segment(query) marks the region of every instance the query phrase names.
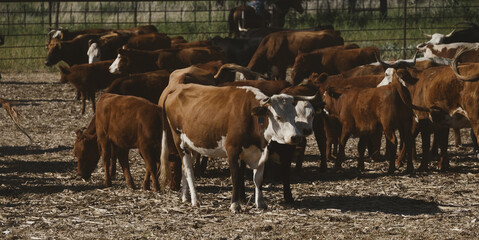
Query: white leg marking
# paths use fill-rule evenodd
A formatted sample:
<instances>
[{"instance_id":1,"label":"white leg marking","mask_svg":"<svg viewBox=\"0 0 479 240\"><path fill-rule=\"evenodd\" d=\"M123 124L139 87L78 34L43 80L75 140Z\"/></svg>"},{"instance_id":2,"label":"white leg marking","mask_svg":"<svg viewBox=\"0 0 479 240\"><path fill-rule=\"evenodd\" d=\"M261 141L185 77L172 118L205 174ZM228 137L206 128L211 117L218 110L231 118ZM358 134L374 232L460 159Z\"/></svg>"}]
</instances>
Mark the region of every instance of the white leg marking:
<instances>
[{"instance_id":1,"label":"white leg marking","mask_svg":"<svg viewBox=\"0 0 479 240\"><path fill-rule=\"evenodd\" d=\"M255 201L257 208L261 209L265 209L268 207L267 206L264 201L263 194L260 188L263 181L264 165L265 164L261 165L256 169L253 170L253 175L255 187Z\"/></svg>"},{"instance_id":2,"label":"white leg marking","mask_svg":"<svg viewBox=\"0 0 479 240\"><path fill-rule=\"evenodd\" d=\"M191 200L192 206L199 206L199 203L196 190L195 187L194 182L193 163L193 158L194 160L193 154L189 153L186 153L183 158L183 162L184 172L186 176L186 180L188 185L191 197Z\"/></svg>"}]
</instances>

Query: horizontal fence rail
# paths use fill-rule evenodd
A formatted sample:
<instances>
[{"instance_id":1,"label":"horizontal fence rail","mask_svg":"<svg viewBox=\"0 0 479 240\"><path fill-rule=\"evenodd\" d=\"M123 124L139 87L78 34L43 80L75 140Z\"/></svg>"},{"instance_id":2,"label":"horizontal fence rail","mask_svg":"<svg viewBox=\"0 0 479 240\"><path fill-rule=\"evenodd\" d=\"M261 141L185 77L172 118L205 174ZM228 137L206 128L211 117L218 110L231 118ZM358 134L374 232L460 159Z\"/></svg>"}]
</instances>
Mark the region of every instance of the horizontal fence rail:
<instances>
[{"instance_id":1,"label":"horizontal fence rail","mask_svg":"<svg viewBox=\"0 0 479 240\"><path fill-rule=\"evenodd\" d=\"M73 30L97 27L117 29L149 24L155 25L159 31L171 36L182 35L189 41L206 39L216 36L227 36L227 17L230 9L241 4L240 0L204 0L194 1L99 1L0 1L0 35L5 36L5 44L0 47L0 71L17 70L49 70L42 63L46 55L45 46L48 31L52 28L64 27ZM286 18L285 29L306 29L330 24L339 30L347 43L356 43L362 46L375 45L380 49L383 59L392 58L401 58L407 52L406 56L411 56L416 45L427 40L418 29L430 33L449 33L456 23L467 21L479 23L479 0L468 1L446 0L387 0L387 11L381 8L380 0L303 0L302 6L305 10L302 15L291 9ZM407 2L406 11L406 18L404 18L404 2Z\"/></svg>"}]
</instances>

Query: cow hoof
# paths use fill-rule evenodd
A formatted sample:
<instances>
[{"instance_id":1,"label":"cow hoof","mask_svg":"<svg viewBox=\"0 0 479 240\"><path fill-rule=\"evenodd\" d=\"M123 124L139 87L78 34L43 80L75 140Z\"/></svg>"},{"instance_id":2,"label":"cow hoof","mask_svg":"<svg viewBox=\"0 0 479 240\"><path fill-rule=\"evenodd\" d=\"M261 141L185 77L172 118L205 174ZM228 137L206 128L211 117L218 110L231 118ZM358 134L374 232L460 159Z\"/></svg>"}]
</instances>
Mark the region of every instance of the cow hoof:
<instances>
[{"instance_id":1,"label":"cow hoof","mask_svg":"<svg viewBox=\"0 0 479 240\"><path fill-rule=\"evenodd\" d=\"M257 204L257 209L259 209L266 210L267 208L267 204L266 206L265 202L260 202L258 203Z\"/></svg>"},{"instance_id":2,"label":"cow hoof","mask_svg":"<svg viewBox=\"0 0 479 240\"><path fill-rule=\"evenodd\" d=\"M235 214L240 212L241 211L241 207L239 203L237 202L235 202L231 204L230 209L233 212L231 213L235 213Z\"/></svg>"},{"instance_id":3,"label":"cow hoof","mask_svg":"<svg viewBox=\"0 0 479 240\"><path fill-rule=\"evenodd\" d=\"M419 172L424 172L428 171L428 167L424 165L420 165L420 167L416 170Z\"/></svg>"},{"instance_id":4,"label":"cow hoof","mask_svg":"<svg viewBox=\"0 0 479 240\"><path fill-rule=\"evenodd\" d=\"M192 201L192 206L195 207L200 207L200 203L197 199L196 201Z\"/></svg>"}]
</instances>

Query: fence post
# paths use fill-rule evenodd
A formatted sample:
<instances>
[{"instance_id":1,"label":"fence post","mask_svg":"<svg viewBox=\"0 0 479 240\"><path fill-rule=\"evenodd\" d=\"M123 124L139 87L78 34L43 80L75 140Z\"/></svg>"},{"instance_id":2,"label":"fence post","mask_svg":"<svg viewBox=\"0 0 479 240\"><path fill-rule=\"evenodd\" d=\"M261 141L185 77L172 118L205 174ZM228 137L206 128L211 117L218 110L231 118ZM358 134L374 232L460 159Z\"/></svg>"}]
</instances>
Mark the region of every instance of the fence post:
<instances>
[{"instance_id":1,"label":"fence post","mask_svg":"<svg viewBox=\"0 0 479 240\"><path fill-rule=\"evenodd\" d=\"M53 27L52 26L52 8L53 4L50 0L48 3L49 3L49 28Z\"/></svg>"},{"instance_id":2,"label":"fence post","mask_svg":"<svg viewBox=\"0 0 479 240\"><path fill-rule=\"evenodd\" d=\"M404 0L403 7L403 59L406 59L407 55L406 49L407 45L406 35L407 19L407 0Z\"/></svg>"},{"instance_id":3,"label":"fence post","mask_svg":"<svg viewBox=\"0 0 479 240\"><path fill-rule=\"evenodd\" d=\"M58 30L59 24L59 16L60 6L60 2L57 2L56 9L55 25L55 26Z\"/></svg>"},{"instance_id":4,"label":"fence post","mask_svg":"<svg viewBox=\"0 0 479 240\"><path fill-rule=\"evenodd\" d=\"M120 2L117 2L117 13L116 11L117 15L117 29L120 29L119 22L119 18L120 6Z\"/></svg>"},{"instance_id":5,"label":"fence post","mask_svg":"<svg viewBox=\"0 0 479 240\"><path fill-rule=\"evenodd\" d=\"M136 1L132 1L132 6L134 13L134 25L136 28L137 24L137 3Z\"/></svg>"},{"instance_id":6,"label":"fence post","mask_svg":"<svg viewBox=\"0 0 479 240\"><path fill-rule=\"evenodd\" d=\"M86 29L87 23L87 13L89 10L89 6L88 2L84 3L86 4L84 10L84 26Z\"/></svg>"},{"instance_id":7,"label":"fence post","mask_svg":"<svg viewBox=\"0 0 479 240\"><path fill-rule=\"evenodd\" d=\"M44 27L44 2L42 2L41 5L41 25L43 29Z\"/></svg>"},{"instance_id":8,"label":"fence post","mask_svg":"<svg viewBox=\"0 0 479 240\"><path fill-rule=\"evenodd\" d=\"M10 31L10 17L9 4L6 5L7 17L7 35L9 35Z\"/></svg>"},{"instance_id":9,"label":"fence post","mask_svg":"<svg viewBox=\"0 0 479 240\"><path fill-rule=\"evenodd\" d=\"M149 2L149 23L151 26L151 2Z\"/></svg>"}]
</instances>

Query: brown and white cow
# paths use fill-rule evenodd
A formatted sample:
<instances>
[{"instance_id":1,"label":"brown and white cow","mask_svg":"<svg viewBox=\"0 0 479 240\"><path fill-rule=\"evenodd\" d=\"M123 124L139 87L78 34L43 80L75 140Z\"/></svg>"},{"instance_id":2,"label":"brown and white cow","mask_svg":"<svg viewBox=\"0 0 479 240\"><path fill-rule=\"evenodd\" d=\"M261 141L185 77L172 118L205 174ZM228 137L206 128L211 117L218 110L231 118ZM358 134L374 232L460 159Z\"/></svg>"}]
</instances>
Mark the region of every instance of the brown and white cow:
<instances>
[{"instance_id":1,"label":"brown and white cow","mask_svg":"<svg viewBox=\"0 0 479 240\"><path fill-rule=\"evenodd\" d=\"M298 54L295 60L291 74L294 86L298 84L314 72L319 73L326 73L332 75L341 73L358 66L368 64L376 61L375 56L379 55L379 49L375 46L360 48L356 48L346 47L350 45L346 45L342 48L338 47L332 47L315 50L307 53Z\"/></svg>"},{"instance_id":2,"label":"brown and white cow","mask_svg":"<svg viewBox=\"0 0 479 240\"><path fill-rule=\"evenodd\" d=\"M198 63L205 63L211 61L220 60L224 61L226 59L224 54L221 49L214 47L199 47L195 48L175 49L164 49L152 51L129 49L118 49L118 56L110 67L110 73L137 73L163 69L170 71L191 66Z\"/></svg>"},{"instance_id":3,"label":"brown and white cow","mask_svg":"<svg viewBox=\"0 0 479 240\"><path fill-rule=\"evenodd\" d=\"M411 130L413 115L411 100L407 89L399 82L397 74L393 74L393 83L376 88L352 88L341 93L336 92L330 88L324 93L323 98L325 105L324 110L329 121L325 121L327 125L332 124L331 128L340 125L341 131L337 160L339 164L345 159L345 144L350 136L374 136L383 129L388 145L393 146L397 144L395 133L397 129L405 146L405 151L407 155L407 172L411 172L414 168L412 162L412 150L414 145ZM361 142L364 143L358 147L359 154L358 165L358 169L364 169L363 157L365 148L365 142ZM394 172L395 168L395 160L392 155L388 156L389 164L389 172ZM330 149L330 143L326 146Z\"/></svg>"},{"instance_id":4,"label":"brown and white cow","mask_svg":"<svg viewBox=\"0 0 479 240\"><path fill-rule=\"evenodd\" d=\"M462 22L455 25L456 26L461 24L465 24L470 25L470 27L462 30L456 31L456 28L452 30L449 34L445 35L440 33L428 34L423 32L424 35L431 38L431 39L423 44L446 44L458 42L471 42L469 43L479 42L479 26L471 22Z\"/></svg>"},{"instance_id":5,"label":"brown and white cow","mask_svg":"<svg viewBox=\"0 0 479 240\"><path fill-rule=\"evenodd\" d=\"M167 155L170 151L167 136L172 136L177 150L182 158L184 170L182 200L186 202L188 187L190 192L192 206L200 205L198 199L194 183L192 164L195 155L199 154L204 156L228 158L233 185L233 191L230 209L234 212L240 211L239 197L241 193L241 173L239 169L239 160L243 161L250 167L254 169L255 197L255 203L258 208L266 208L260 187L262 182L264 165L268 158L270 140L283 144L297 144L302 136L297 127L295 121L296 110L293 104L295 97L283 94L268 97L255 88L249 87L217 87L192 84L179 84L170 92L164 91L159 103L163 105L165 121L163 136L161 161L162 165L162 170L166 168ZM166 182L167 176L162 175L162 187Z\"/></svg>"},{"instance_id":6,"label":"brown and white cow","mask_svg":"<svg viewBox=\"0 0 479 240\"><path fill-rule=\"evenodd\" d=\"M273 78L280 79L286 79L286 70L288 66L292 66L298 53L303 52L309 52L316 49L344 44L344 41L339 32L332 30L324 30L320 31L284 31L272 33L266 36L261 42L249 63L247 67L253 71L261 73L269 73Z\"/></svg>"},{"instance_id":7,"label":"brown and white cow","mask_svg":"<svg viewBox=\"0 0 479 240\"><path fill-rule=\"evenodd\" d=\"M75 154L78 159L78 174L85 180L89 179L99 160L100 156L99 147L101 150L101 155L103 162L105 177L105 186L110 187L112 184L111 179L112 167L117 156L123 170L127 184L131 189L135 187L129 168L128 155L129 149L134 148L138 148L141 155L145 161L146 171L145 177L143 182L142 189L146 190L150 189L150 179L153 183L153 190L158 192L160 188L158 180L157 171L161 149L161 138L162 130L157 126L161 126L162 116L161 109L156 105L142 98L105 93L99 98L97 111L88 129L84 132L78 131L74 150ZM93 144L98 140L98 145Z\"/></svg>"},{"instance_id":8,"label":"brown and white cow","mask_svg":"<svg viewBox=\"0 0 479 240\"><path fill-rule=\"evenodd\" d=\"M432 58L436 57L447 58L453 59L459 49L467 48L471 50L463 54L461 58L463 62L479 62L479 43L473 43L457 42L459 43L439 44L432 44L418 45L417 48L419 51L424 53L424 57Z\"/></svg>"},{"instance_id":9,"label":"brown and white cow","mask_svg":"<svg viewBox=\"0 0 479 240\"><path fill-rule=\"evenodd\" d=\"M86 35L81 35L71 40L66 41L62 41L54 37L50 42L47 47L48 51L45 63L46 66L52 66L63 60L70 66L77 64L88 63L88 57L87 53L88 49L88 44L89 40L100 37L96 34L88 34Z\"/></svg>"}]
</instances>

